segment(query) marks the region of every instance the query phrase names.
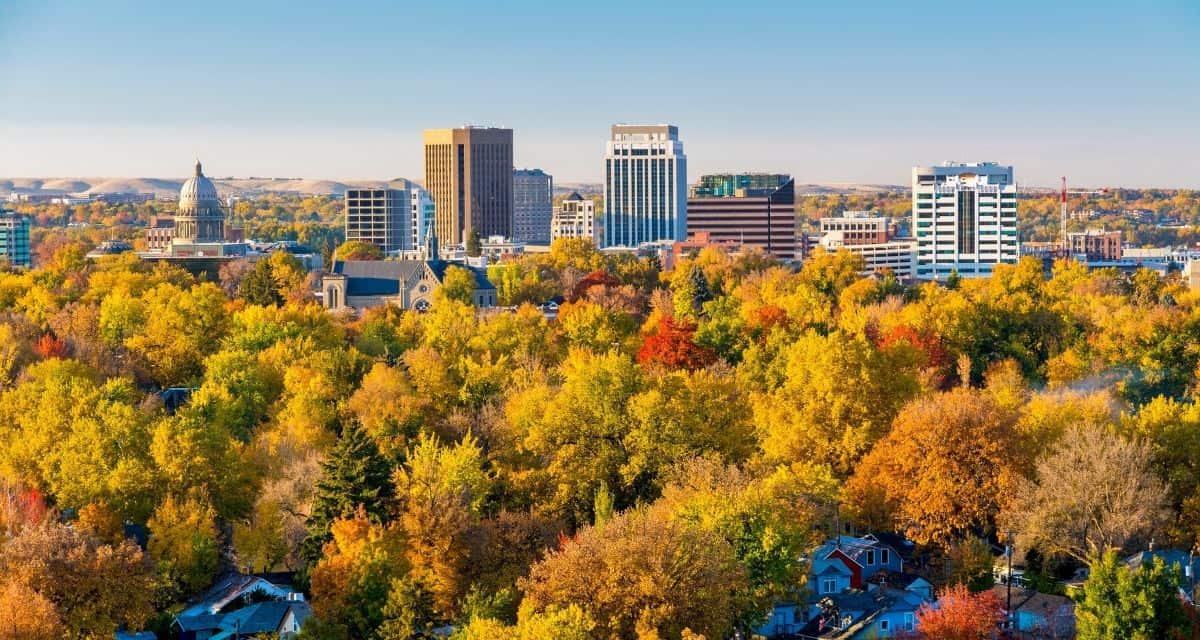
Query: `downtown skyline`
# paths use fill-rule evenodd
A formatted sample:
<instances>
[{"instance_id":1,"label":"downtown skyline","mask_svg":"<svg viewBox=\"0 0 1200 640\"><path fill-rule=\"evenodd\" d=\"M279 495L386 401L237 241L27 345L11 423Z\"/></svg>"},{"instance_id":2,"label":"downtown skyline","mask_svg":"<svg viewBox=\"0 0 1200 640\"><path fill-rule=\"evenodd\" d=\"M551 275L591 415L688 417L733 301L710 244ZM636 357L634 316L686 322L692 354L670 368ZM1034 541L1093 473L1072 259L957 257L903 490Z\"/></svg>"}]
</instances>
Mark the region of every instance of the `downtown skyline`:
<instances>
[{"instance_id":1,"label":"downtown skyline","mask_svg":"<svg viewBox=\"0 0 1200 640\"><path fill-rule=\"evenodd\" d=\"M724 11L715 3L647 7L618 1L599 8L556 7L503 13L485 6L418 7L399 12L367 2L343 9L298 8L276 3L237 4L220 1L184 7L92 2L40 3L17 0L0 9L0 70L17 99L0 102L0 177L173 177L180 173L177 158L199 155L221 175L361 180L422 177L422 130L473 124L514 128L514 165L543 168L561 183L602 183L604 141L612 123L676 123L688 146L690 182L705 173L750 170L792 173L799 183L868 183L904 185L912 165L989 159L1021 167L1021 185L1052 186L1063 173L1079 186L1200 187L1188 163L1200 144L1194 113L1200 110L1200 60L1193 43L1200 32L1200 9L1182 1L1164 0L1136 8L1064 2L1050 8L1023 1L981 7L934 3L918 13L873 2L842 9L759 2Z\"/></svg>"}]
</instances>

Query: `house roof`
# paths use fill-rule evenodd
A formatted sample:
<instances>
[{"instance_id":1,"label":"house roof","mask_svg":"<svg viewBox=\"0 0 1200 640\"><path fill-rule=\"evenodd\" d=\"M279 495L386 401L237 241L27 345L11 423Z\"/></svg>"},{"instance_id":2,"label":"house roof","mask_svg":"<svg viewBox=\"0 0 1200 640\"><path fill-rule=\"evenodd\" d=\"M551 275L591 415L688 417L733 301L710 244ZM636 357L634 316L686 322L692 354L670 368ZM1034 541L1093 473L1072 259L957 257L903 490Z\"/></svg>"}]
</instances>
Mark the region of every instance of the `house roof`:
<instances>
[{"instance_id":1,"label":"house roof","mask_svg":"<svg viewBox=\"0 0 1200 640\"><path fill-rule=\"evenodd\" d=\"M257 603L227 614L221 620L220 628L242 634L272 633L278 631L289 611L293 611L301 622L310 615L311 610L306 602L283 601Z\"/></svg>"},{"instance_id":2,"label":"house roof","mask_svg":"<svg viewBox=\"0 0 1200 640\"><path fill-rule=\"evenodd\" d=\"M829 625L822 626L819 616L815 616L801 631L801 636L823 638L852 638L869 627L880 616L886 612L897 612L916 611L925 600L921 597L910 592L893 589L880 589L871 592L853 591L821 596L817 603L833 604L838 611L840 620L848 616L852 619L850 624L843 629L830 628Z\"/></svg>"},{"instance_id":3,"label":"house roof","mask_svg":"<svg viewBox=\"0 0 1200 640\"><path fill-rule=\"evenodd\" d=\"M1064 607L1074 609L1074 602L1070 599L1062 596L1041 593L1031 589L1016 588L1012 589L1012 611L1017 612L1022 611L1048 617ZM1006 585L995 585L992 590L1000 599L1003 604L1007 602L1008 589Z\"/></svg>"},{"instance_id":4,"label":"house roof","mask_svg":"<svg viewBox=\"0 0 1200 640\"><path fill-rule=\"evenodd\" d=\"M260 590L282 597L290 592L289 588L276 585L260 577L231 572L222 576L190 605L181 612L180 617L190 617L199 616L206 613L216 613L238 597L251 591Z\"/></svg>"},{"instance_id":5,"label":"house roof","mask_svg":"<svg viewBox=\"0 0 1200 640\"><path fill-rule=\"evenodd\" d=\"M174 623L179 626L181 631L213 630L221 628L220 624L222 616L214 614L204 613L205 614L181 615L175 619Z\"/></svg>"},{"instance_id":6,"label":"house roof","mask_svg":"<svg viewBox=\"0 0 1200 640\"><path fill-rule=\"evenodd\" d=\"M864 566L863 557L868 550L888 549L894 551L892 547L881 542L869 535L861 538L850 536L840 536L822 545L817 552L817 556L823 558L829 558L834 552L839 551L849 559L860 566Z\"/></svg>"},{"instance_id":7,"label":"house roof","mask_svg":"<svg viewBox=\"0 0 1200 640\"><path fill-rule=\"evenodd\" d=\"M907 589L914 583L919 581L931 586L929 582L920 576L915 574L890 571L883 570L876 573L865 580L869 583L881 585L885 585L890 588L903 589Z\"/></svg>"},{"instance_id":8,"label":"house roof","mask_svg":"<svg viewBox=\"0 0 1200 640\"><path fill-rule=\"evenodd\" d=\"M1182 573L1189 564L1189 553L1176 549L1158 549L1156 550L1139 552L1127 558L1126 563L1130 569L1135 569L1140 567L1144 564L1152 563L1156 558L1161 559L1167 567L1177 566ZM1200 556L1190 557L1194 575L1200 568Z\"/></svg>"}]
</instances>

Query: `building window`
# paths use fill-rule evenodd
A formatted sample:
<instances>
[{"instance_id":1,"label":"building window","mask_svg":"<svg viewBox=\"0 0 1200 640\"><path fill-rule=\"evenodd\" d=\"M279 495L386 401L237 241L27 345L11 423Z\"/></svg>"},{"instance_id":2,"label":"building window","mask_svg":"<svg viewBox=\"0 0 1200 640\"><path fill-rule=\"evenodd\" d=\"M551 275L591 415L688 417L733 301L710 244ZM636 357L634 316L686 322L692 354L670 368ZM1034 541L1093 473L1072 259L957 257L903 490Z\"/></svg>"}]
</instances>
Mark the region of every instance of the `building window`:
<instances>
[{"instance_id":1,"label":"building window","mask_svg":"<svg viewBox=\"0 0 1200 640\"><path fill-rule=\"evenodd\" d=\"M822 580L821 591L822 594L830 594L836 592L836 579L832 578L826 578Z\"/></svg>"},{"instance_id":2,"label":"building window","mask_svg":"<svg viewBox=\"0 0 1200 640\"><path fill-rule=\"evenodd\" d=\"M914 631L915 627L915 621L913 613L904 613L904 631Z\"/></svg>"},{"instance_id":3,"label":"building window","mask_svg":"<svg viewBox=\"0 0 1200 640\"><path fill-rule=\"evenodd\" d=\"M885 565L889 564L890 560L890 554L888 549L880 549L880 560L881 564Z\"/></svg>"},{"instance_id":4,"label":"building window","mask_svg":"<svg viewBox=\"0 0 1200 640\"><path fill-rule=\"evenodd\" d=\"M880 631L889 631L889 620L885 619L880 619Z\"/></svg>"},{"instance_id":5,"label":"building window","mask_svg":"<svg viewBox=\"0 0 1200 640\"><path fill-rule=\"evenodd\" d=\"M875 550L868 550L866 554L866 562L868 566L875 565Z\"/></svg>"},{"instance_id":6,"label":"building window","mask_svg":"<svg viewBox=\"0 0 1200 640\"><path fill-rule=\"evenodd\" d=\"M958 253L975 253L975 237L976 233L975 220L975 205L976 193L971 190L960 191L957 206L958 240Z\"/></svg>"}]
</instances>

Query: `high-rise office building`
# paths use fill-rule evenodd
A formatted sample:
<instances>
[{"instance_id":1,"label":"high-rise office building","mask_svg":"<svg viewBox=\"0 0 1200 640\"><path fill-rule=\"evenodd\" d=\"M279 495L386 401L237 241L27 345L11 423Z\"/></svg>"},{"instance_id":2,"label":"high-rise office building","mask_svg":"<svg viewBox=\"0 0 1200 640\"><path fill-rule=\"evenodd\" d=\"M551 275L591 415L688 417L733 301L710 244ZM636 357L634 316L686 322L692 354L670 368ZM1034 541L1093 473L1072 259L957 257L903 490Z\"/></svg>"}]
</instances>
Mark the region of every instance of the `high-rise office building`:
<instances>
[{"instance_id":1,"label":"high-rise office building","mask_svg":"<svg viewBox=\"0 0 1200 640\"><path fill-rule=\"evenodd\" d=\"M553 215L551 234L553 240L561 238L586 238L597 244L601 241L600 227L597 223L595 211L595 202L588 198L583 198L578 192L573 192L560 203L560 209Z\"/></svg>"},{"instance_id":2,"label":"high-rise office building","mask_svg":"<svg viewBox=\"0 0 1200 640\"><path fill-rule=\"evenodd\" d=\"M702 176L688 198L686 227L689 237L706 232L710 242L721 243L735 242L745 247L757 248L782 260L793 260L796 252L795 184L790 176L783 174L716 174Z\"/></svg>"},{"instance_id":3,"label":"high-rise office building","mask_svg":"<svg viewBox=\"0 0 1200 640\"><path fill-rule=\"evenodd\" d=\"M407 189L383 188L379 189L347 189L345 196L345 235L347 241L359 241L376 245L385 253L397 251L411 250L414 246L412 231L411 195Z\"/></svg>"},{"instance_id":4,"label":"high-rise office building","mask_svg":"<svg viewBox=\"0 0 1200 640\"><path fill-rule=\"evenodd\" d=\"M1017 190L1011 166L1002 166L994 162L966 163L947 162L937 166L912 168L913 234L917 241L917 279L943 280L955 272L963 277L985 277L991 274L996 263L1016 263L1020 256L1017 223Z\"/></svg>"},{"instance_id":5,"label":"high-rise office building","mask_svg":"<svg viewBox=\"0 0 1200 640\"><path fill-rule=\"evenodd\" d=\"M386 253L414 251L424 246L426 236L434 216L434 203L429 193L418 185L408 181L398 181L387 188L347 189L345 196L345 228L347 241L360 241L374 244Z\"/></svg>"},{"instance_id":6,"label":"high-rise office building","mask_svg":"<svg viewBox=\"0 0 1200 640\"><path fill-rule=\"evenodd\" d=\"M534 244L548 244L550 240L550 228L553 211L553 177L540 169L519 169L513 173L513 241Z\"/></svg>"},{"instance_id":7,"label":"high-rise office building","mask_svg":"<svg viewBox=\"0 0 1200 640\"><path fill-rule=\"evenodd\" d=\"M605 207L603 227L603 246L636 246L642 243L667 240L680 241L685 240L687 228L687 177L686 156L675 125L632 125L618 124L611 127L611 137L606 146L605 165Z\"/></svg>"},{"instance_id":8,"label":"high-rise office building","mask_svg":"<svg viewBox=\"0 0 1200 640\"><path fill-rule=\"evenodd\" d=\"M473 231L481 238L492 236L512 237L513 211L513 131L509 129L474 127L449 129L428 129L424 134L425 168L425 188L429 190L435 203L437 236L442 243L464 244Z\"/></svg>"},{"instance_id":9,"label":"high-rise office building","mask_svg":"<svg viewBox=\"0 0 1200 640\"><path fill-rule=\"evenodd\" d=\"M0 262L6 263L10 266L28 269L32 267L30 236L31 219L15 212L0 210Z\"/></svg>"}]
</instances>

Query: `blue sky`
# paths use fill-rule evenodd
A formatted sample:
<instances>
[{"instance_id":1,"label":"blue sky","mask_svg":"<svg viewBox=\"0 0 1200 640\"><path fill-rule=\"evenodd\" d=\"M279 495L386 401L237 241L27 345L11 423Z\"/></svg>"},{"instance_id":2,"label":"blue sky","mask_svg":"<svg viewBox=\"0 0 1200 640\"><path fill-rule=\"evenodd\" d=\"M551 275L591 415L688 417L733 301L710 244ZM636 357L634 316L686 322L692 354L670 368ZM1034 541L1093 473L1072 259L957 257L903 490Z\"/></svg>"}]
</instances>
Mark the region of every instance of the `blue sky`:
<instances>
[{"instance_id":1,"label":"blue sky","mask_svg":"<svg viewBox=\"0 0 1200 640\"><path fill-rule=\"evenodd\" d=\"M1079 186L1200 186L1200 3L1195 0L926 2L611 1L607 2L331 2L307 8L296 2L0 0L0 176L182 176L198 153L211 175L353 178L421 177L421 129L475 123L514 127L517 165L544 168L562 182L599 182L603 143L612 122L669 122L679 125L689 159L689 177L720 170L790 171L801 182L906 183L911 165L947 160L994 160L1015 165L1020 182L1046 186L1065 174Z\"/></svg>"}]
</instances>

